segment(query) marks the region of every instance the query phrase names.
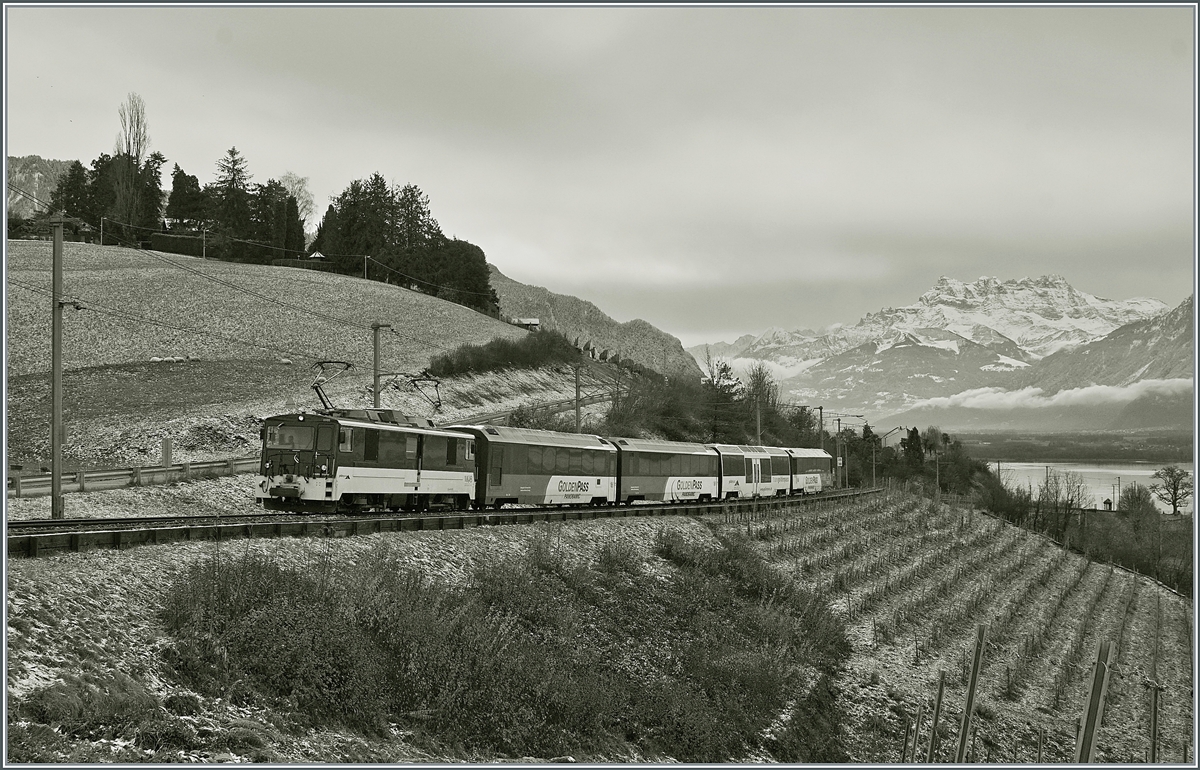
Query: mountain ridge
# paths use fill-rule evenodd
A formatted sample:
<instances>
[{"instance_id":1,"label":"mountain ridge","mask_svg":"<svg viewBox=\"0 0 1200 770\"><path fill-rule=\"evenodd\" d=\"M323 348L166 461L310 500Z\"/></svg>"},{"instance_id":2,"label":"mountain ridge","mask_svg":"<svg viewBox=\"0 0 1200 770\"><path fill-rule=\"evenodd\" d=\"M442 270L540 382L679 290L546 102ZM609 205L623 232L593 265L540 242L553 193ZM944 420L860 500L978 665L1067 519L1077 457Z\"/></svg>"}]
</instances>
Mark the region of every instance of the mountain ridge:
<instances>
[{"instance_id":1,"label":"mountain ridge","mask_svg":"<svg viewBox=\"0 0 1200 770\"><path fill-rule=\"evenodd\" d=\"M697 378L701 377L701 366L686 352L678 339L641 319L621 323L607 315L591 302L569 295L559 294L544 288L521 283L504 275L496 266L489 263L491 285L499 298L502 312L511 317L537 317L542 327L558 331L582 345L589 341L595 347L665 374L675 374Z\"/></svg>"}]
</instances>

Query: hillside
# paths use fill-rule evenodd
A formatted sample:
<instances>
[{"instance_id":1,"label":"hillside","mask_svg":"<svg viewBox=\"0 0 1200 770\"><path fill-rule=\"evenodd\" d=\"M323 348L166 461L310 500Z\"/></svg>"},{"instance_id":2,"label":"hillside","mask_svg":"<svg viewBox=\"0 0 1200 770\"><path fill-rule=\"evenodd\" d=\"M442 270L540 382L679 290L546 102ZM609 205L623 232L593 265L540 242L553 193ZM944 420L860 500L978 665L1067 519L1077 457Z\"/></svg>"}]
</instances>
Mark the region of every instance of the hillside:
<instances>
[{"instance_id":1,"label":"hillside","mask_svg":"<svg viewBox=\"0 0 1200 770\"><path fill-rule=\"evenodd\" d=\"M1141 761L1149 716L1143 683L1153 674L1164 687L1159 723L1161 761L1179 762L1192 733L1191 616L1187 601L1144 577L1083 559L1043 538L979 513L893 491L865 502L831 502L749 517L631 517L560 524L226 543L220 549L228 566L246 555L261 554L272 563L316 572L331 561L335 575L365 563L383 550L436 585L462 586L498 560L540 553L541 575L564 582L607 573L589 584L591 601L621 611L620 623L651 635L682 620L648 601L647 586L679 586L680 564L663 557L663 539L719 550L719 539L748 542L771 566L823 597L839 628L812 628L814 639L791 656L799 686L773 723L725 761L756 763L778 760L779 736L796 712L808 706L799 734L801 745L827 739L841 762L898 763L907 723L922 706L921 751L926 751L939 672L946 675L935 760L951 762L976 624L988 624L988 640L977 695L971 756L975 762L1033 764L1043 729L1045 762L1069 762L1090 663L1100 638L1115 642L1118 676L1111 677L1097 761ZM390 729L373 736L313 723L296 700L256 696L253 683L239 682L223 693L193 690L179 664L190 649L165 627L162 612L171 585L194 563L218 553L216 544L197 542L9 561L8 570L8 667L9 761L42 761L61 750L70 761L457 762L667 762L688 757L662 755L644 732L614 730L603 750L567 757L514 755L441 739L431 729L426 711L390 715ZM69 510L92 516L127 515L132 505L148 516L224 508L249 498L249 476L154 488L68 495ZM98 730L51 730L55 694L75 692L82 671L87 682L127 671L122 691L169 707L156 719L104 735L104 714L87 714ZM762 621L778 602L764 600L741 629L764 629L760 645L707 658L708 670L724 676L723 696L756 695L778 685L763 677L766 646L781 630ZM661 692L679 693L663 658L678 665L703 650L671 637L668 648L627 646L612 655L600 634L585 633L569 642L583 656L600 650ZM515 627L532 629L539 643L609 617L540 610L531 592ZM831 635L849 641L834 676L819 675ZM17 516L45 515L46 498L14 501ZM288 607L273 604L261 622L276 623ZM410 597L415 629L428 617ZM277 639L282 655L297 649ZM625 556L614 568L616 545Z\"/></svg>"},{"instance_id":2,"label":"hillside","mask_svg":"<svg viewBox=\"0 0 1200 770\"><path fill-rule=\"evenodd\" d=\"M64 244L66 296L80 301L83 311L68 307L64 314L64 410L68 431L65 460L84 466L151 461L158 457L163 436L172 436L179 461L254 453L258 417L283 411L288 399L313 408L319 405L310 387L314 360L352 361L355 369L331 382L327 390L338 405L371 405L372 322L391 323L394 333L381 336L383 371L420 373L432 355L465 343L481 343L497 337L519 337L528 333L456 304L388 284L315 271L228 263L89 244ZM44 463L48 453L51 245L43 241L10 241L7 266L9 458L35 466ZM574 394L573 376L549 371L516 375L501 373L442 384L440 419L537 400L556 400ZM428 417L433 407L401 377L399 385L382 391L383 406Z\"/></svg>"},{"instance_id":3,"label":"hillside","mask_svg":"<svg viewBox=\"0 0 1200 770\"><path fill-rule=\"evenodd\" d=\"M499 297L502 312L511 317L536 317L543 327L558 330L571 339L578 338L580 346L590 341L594 346L659 372L700 378L701 372L695 360L685 351L678 339L639 319L620 324L590 302L571 296L554 293L544 288L523 284L506 277L494 266L490 266L492 286Z\"/></svg>"},{"instance_id":4,"label":"hillside","mask_svg":"<svg viewBox=\"0 0 1200 770\"><path fill-rule=\"evenodd\" d=\"M7 182L44 201L49 201L59 179L73 161L65 160L47 160L35 155L18 157L8 156ZM25 218L31 217L35 212L35 204L26 197L8 189L7 198L8 211Z\"/></svg>"}]
</instances>

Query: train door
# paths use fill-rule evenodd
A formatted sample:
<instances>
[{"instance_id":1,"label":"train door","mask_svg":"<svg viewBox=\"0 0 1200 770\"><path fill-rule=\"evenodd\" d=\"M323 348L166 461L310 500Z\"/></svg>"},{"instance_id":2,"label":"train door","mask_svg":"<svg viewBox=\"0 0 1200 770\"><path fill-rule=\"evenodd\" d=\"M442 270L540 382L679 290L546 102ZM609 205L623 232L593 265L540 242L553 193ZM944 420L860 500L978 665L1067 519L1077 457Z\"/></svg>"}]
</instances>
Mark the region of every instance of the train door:
<instances>
[{"instance_id":1,"label":"train door","mask_svg":"<svg viewBox=\"0 0 1200 770\"><path fill-rule=\"evenodd\" d=\"M318 426L316 445L316 451L314 455L314 475L329 476L334 476L336 471L334 439L337 427L335 424L323 424Z\"/></svg>"},{"instance_id":2,"label":"train door","mask_svg":"<svg viewBox=\"0 0 1200 770\"><path fill-rule=\"evenodd\" d=\"M745 457L745 462L747 491L750 496L759 496L759 485L761 481L761 470L758 458Z\"/></svg>"}]
</instances>

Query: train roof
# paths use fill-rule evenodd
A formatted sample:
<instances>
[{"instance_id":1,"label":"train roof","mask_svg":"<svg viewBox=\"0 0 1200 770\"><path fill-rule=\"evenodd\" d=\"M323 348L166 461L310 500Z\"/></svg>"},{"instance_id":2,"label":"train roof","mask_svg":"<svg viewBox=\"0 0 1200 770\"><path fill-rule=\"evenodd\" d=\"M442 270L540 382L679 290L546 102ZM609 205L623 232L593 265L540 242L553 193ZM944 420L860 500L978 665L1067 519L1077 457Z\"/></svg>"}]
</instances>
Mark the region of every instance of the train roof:
<instances>
[{"instance_id":1,"label":"train roof","mask_svg":"<svg viewBox=\"0 0 1200 770\"><path fill-rule=\"evenodd\" d=\"M420 427L410 424L400 424L392 422L378 422L360 419L353 419L342 416L317 413L290 413L264 418L263 423L285 418L293 418L301 421L308 419L318 422L323 421L336 423L341 426L398 432L440 436L452 438L475 438L471 435L449 430L429 427Z\"/></svg>"},{"instance_id":2,"label":"train roof","mask_svg":"<svg viewBox=\"0 0 1200 770\"><path fill-rule=\"evenodd\" d=\"M620 448L630 451L637 451L711 455L713 451L711 447L698 443L611 437L608 440Z\"/></svg>"},{"instance_id":3,"label":"train roof","mask_svg":"<svg viewBox=\"0 0 1200 770\"><path fill-rule=\"evenodd\" d=\"M455 425L446 427L452 430L468 430L479 433L488 441L500 443L536 445L616 451L615 447L604 438L590 434L579 434L491 425Z\"/></svg>"},{"instance_id":4,"label":"train roof","mask_svg":"<svg viewBox=\"0 0 1200 770\"><path fill-rule=\"evenodd\" d=\"M790 455L794 457L800 457L821 458L832 459L831 455L823 450L810 448L787 448L785 451Z\"/></svg>"}]
</instances>

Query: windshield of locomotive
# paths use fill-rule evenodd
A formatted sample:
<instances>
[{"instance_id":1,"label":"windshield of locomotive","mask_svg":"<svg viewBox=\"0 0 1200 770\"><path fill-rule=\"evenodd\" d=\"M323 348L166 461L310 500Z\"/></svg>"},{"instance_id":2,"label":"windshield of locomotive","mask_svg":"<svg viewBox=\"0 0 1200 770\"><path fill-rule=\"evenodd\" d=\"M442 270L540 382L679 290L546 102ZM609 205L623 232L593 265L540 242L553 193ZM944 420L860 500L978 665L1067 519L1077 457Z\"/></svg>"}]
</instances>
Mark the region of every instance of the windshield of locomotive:
<instances>
[{"instance_id":1,"label":"windshield of locomotive","mask_svg":"<svg viewBox=\"0 0 1200 770\"><path fill-rule=\"evenodd\" d=\"M266 445L267 449L312 450L315 443L315 428L307 426L272 425L267 428Z\"/></svg>"}]
</instances>

